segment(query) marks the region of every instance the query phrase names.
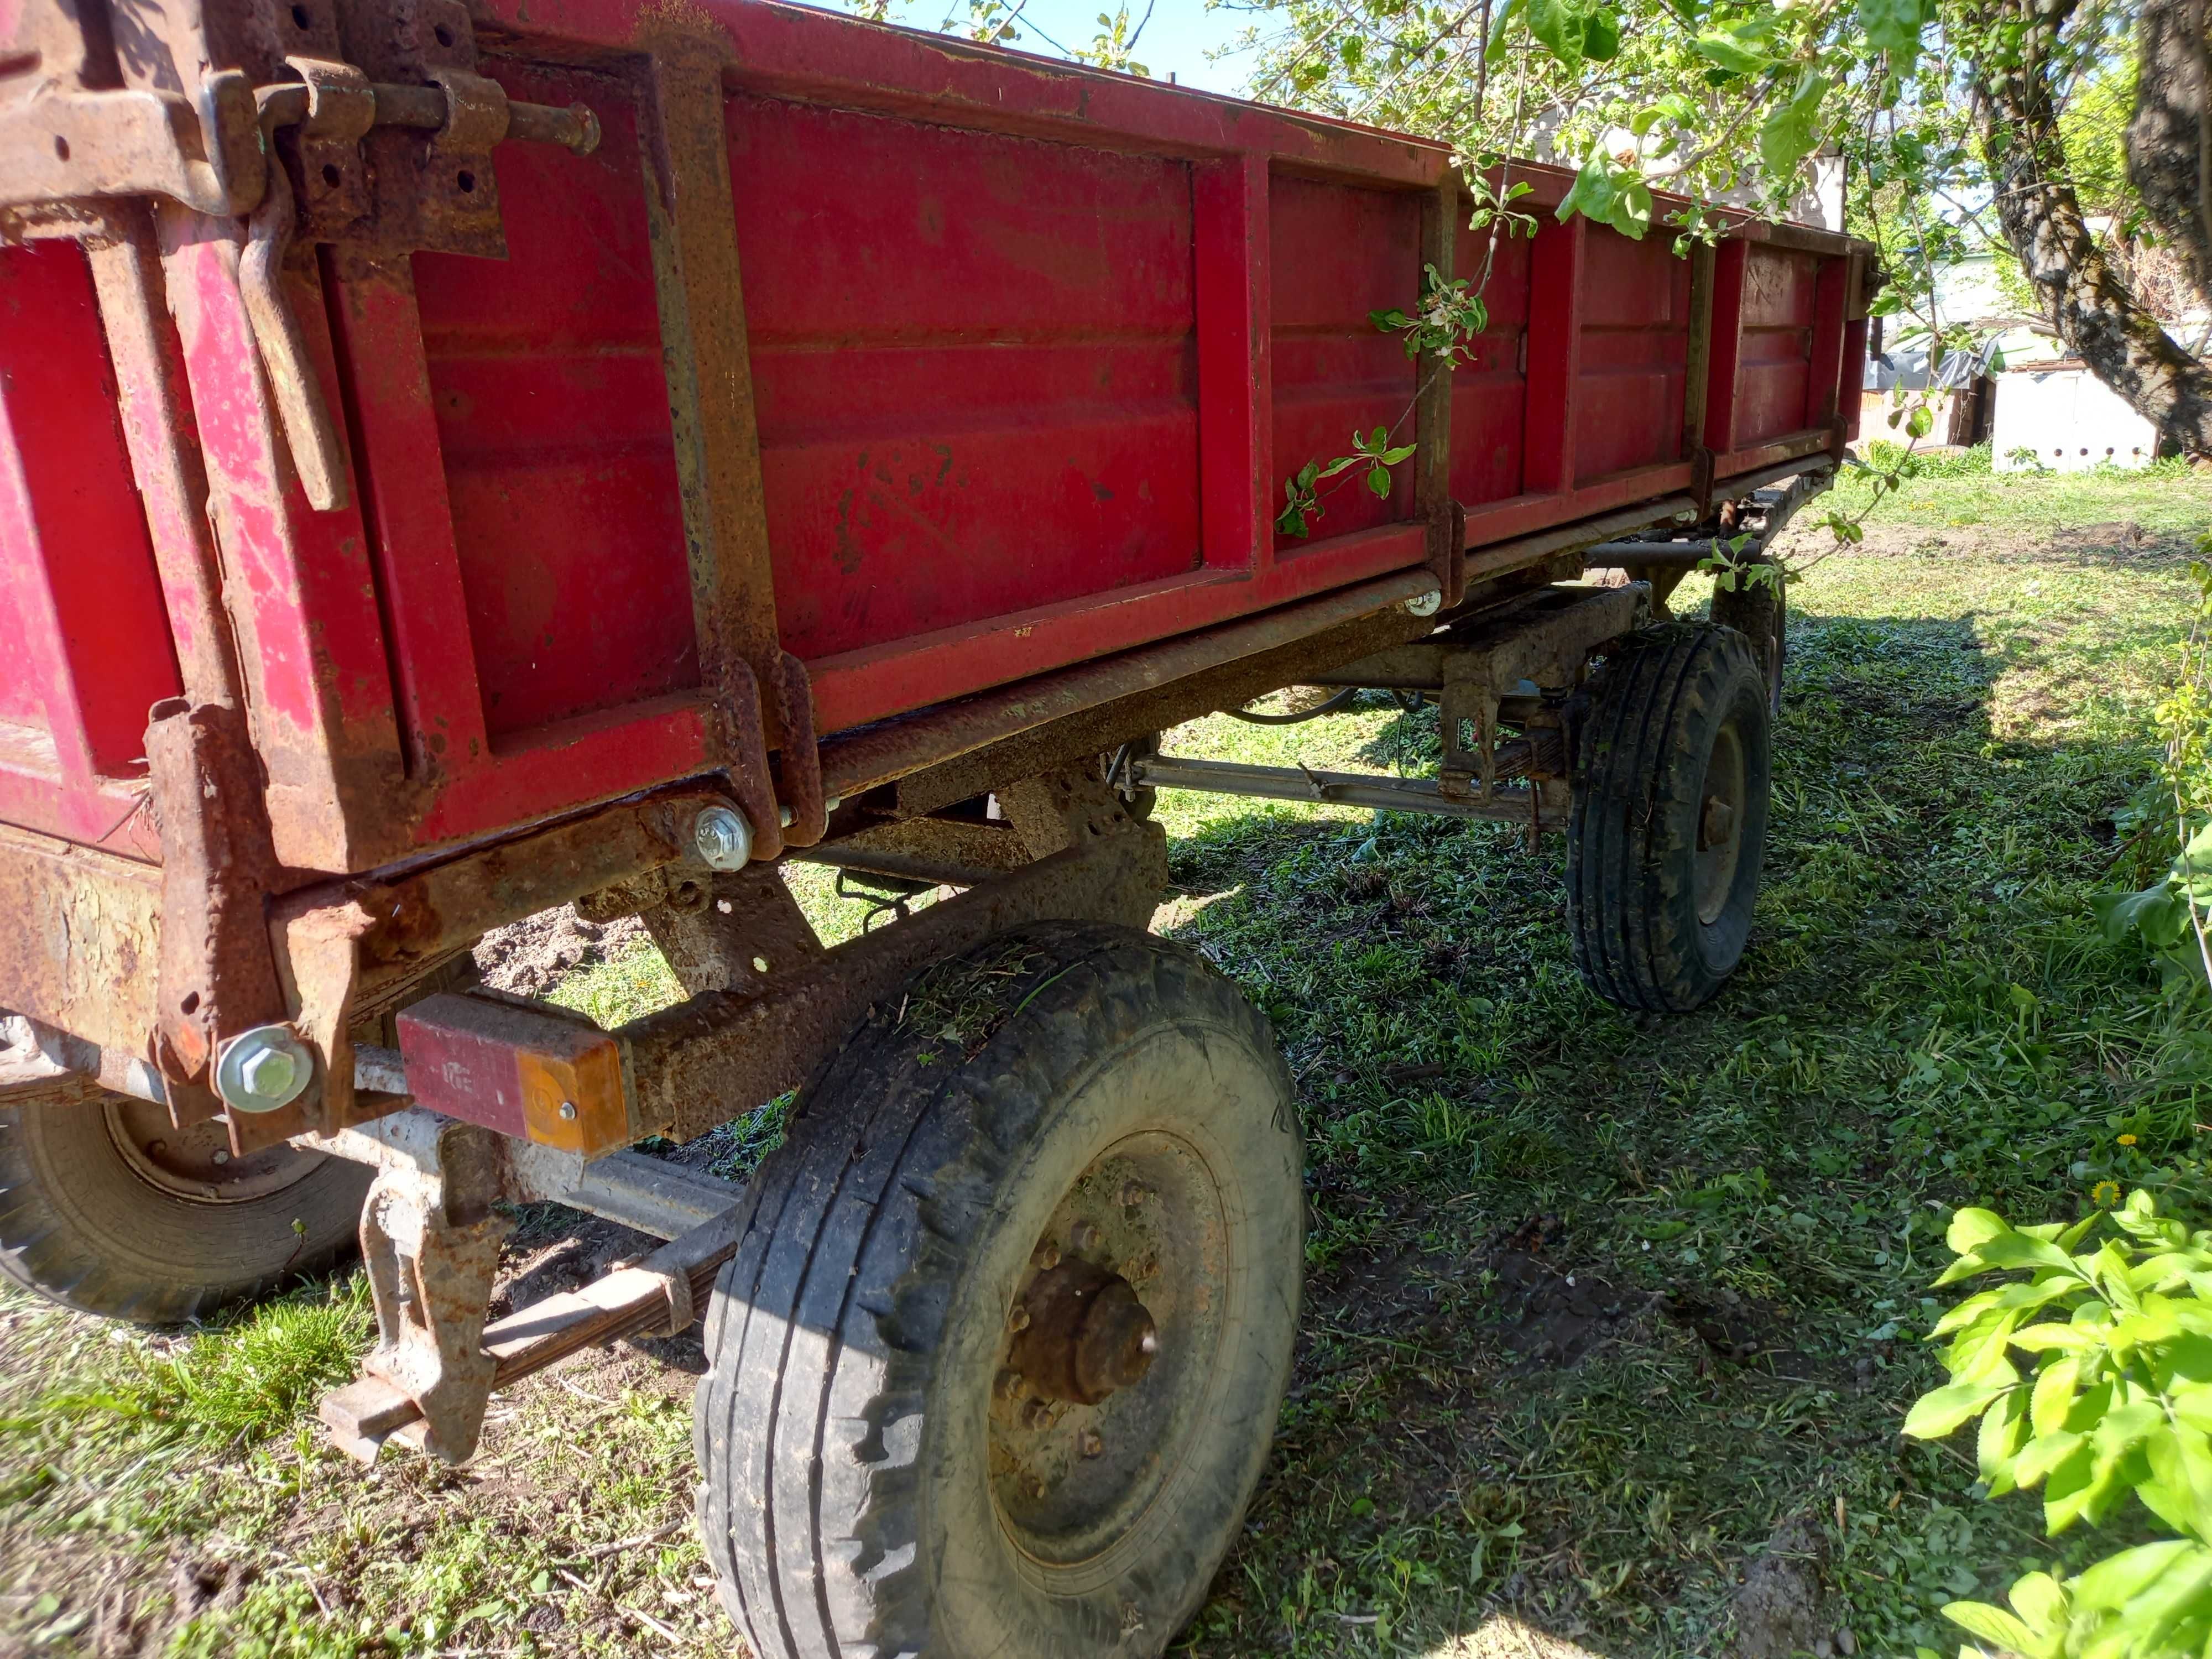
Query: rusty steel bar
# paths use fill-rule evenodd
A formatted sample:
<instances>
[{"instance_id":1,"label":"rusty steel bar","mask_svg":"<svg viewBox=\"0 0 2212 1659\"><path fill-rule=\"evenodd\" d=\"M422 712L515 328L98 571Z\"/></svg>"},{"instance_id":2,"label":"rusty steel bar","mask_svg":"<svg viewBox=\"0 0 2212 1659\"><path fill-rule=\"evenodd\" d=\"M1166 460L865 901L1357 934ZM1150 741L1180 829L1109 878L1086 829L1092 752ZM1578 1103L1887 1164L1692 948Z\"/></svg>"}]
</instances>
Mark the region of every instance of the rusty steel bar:
<instances>
[{"instance_id":1,"label":"rusty steel bar","mask_svg":"<svg viewBox=\"0 0 2212 1659\"><path fill-rule=\"evenodd\" d=\"M896 851L855 849L834 845L814 848L795 856L798 860L856 872L939 885L973 888L996 878L994 872Z\"/></svg>"},{"instance_id":2,"label":"rusty steel bar","mask_svg":"<svg viewBox=\"0 0 2212 1659\"><path fill-rule=\"evenodd\" d=\"M1130 770L1139 787L1494 821L1527 826L1534 817L1543 830L1564 830L1566 812L1560 807L1546 802L1532 807L1532 791L1526 787L1492 787L1486 798L1445 796L1435 780L1261 766L1164 756L1133 760Z\"/></svg>"},{"instance_id":3,"label":"rusty steel bar","mask_svg":"<svg viewBox=\"0 0 2212 1659\"><path fill-rule=\"evenodd\" d=\"M1698 514L1698 502L1692 495L1677 494L1572 524L1470 550L1466 561L1469 581L1528 562L1543 556L1575 548L1618 532Z\"/></svg>"},{"instance_id":4,"label":"rusty steel bar","mask_svg":"<svg viewBox=\"0 0 2212 1659\"><path fill-rule=\"evenodd\" d=\"M1044 675L823 744L823 787L833 795L848 798L920 769L950 760L1108 702L1128 696L1440 592L1435 574L1424 567L1399 573L1255 617Z\"/></svg>"}]
</instances>

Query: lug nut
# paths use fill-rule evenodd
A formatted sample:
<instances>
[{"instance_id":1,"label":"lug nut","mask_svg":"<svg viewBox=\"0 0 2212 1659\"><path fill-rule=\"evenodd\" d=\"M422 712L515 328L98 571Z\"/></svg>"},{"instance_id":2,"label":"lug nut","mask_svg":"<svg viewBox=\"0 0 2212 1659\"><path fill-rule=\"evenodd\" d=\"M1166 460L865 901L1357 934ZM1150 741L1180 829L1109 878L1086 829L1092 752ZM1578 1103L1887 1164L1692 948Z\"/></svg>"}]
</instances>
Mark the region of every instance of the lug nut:
<instances>
[{"instance_id":1,"label":"lug nut","mask_svg":"<svg viewBox=\"0 0 2212 1659\"><path fill-rule=\"evenodd\" d=\"M1049 1271L1057 1267L1060 1260L1060 1252L1057 1245L1049 1241L1046 1241L1038 1246L1033 1255L1032 1260L1035 1265L1041 1269Z\"/></svg>"},{"instance_id":2,"label":"lug nut","mask_svg":"<svg viewBox=\"0 0 2212 1659\"><path fill-rule=\"evenodd\" d=\"M564 1121L573 1121L578 1117L578 1108L573 1101L563 1100L558 1104L557 1115Z\"/></svg>"},{"instance_id":3,"label":"lug nut","mask_svg":"<svg viewBox=\"0 0 2212 1659\"><path fill-rule=\"evenodd\" d=\"M1024 1426L1032 1430L1042 1428L1049 1422L1051 1416L1050 1407L1042 1401L1031 1400L1023 1408L1021 1419Z\"/></svg>"},{"instance_id":4,"label":"lug nut","mask_svg":"<svg viewBox=\"0 0 2212 1659\"><path fill-rule=\"evenodd\" d=\"M1082 1455L1086 1458L1094 1458L1102 1455L1103 1449L1103 1437L1094 1430L1085 1430L1079 1437L1079 1445Z\"/></svg>"},{"instance_id":5,"label":"lug nut","mask_svg":"<svg viewBox=\"0 0 2212 1659\"><path fill-rule=\"evenodd\" d=\"M1030 1316L1026 1305L1016 1304L1010 1311L1007 1319L1008 1328L1018 1333L1026 1329L1030 1322Z\"/></svg>"},{"instance_id":6,"label":"lug nut","mask_svg":"<svg viewBox=\"0 0 2212 1659\"><path fill-rule=\"evenodd\" d=\"M1131 1180L1124 1182L1119 1195L1121 1204L1127 1209L1141 1206L1152 1195L1151 1189L1141 1182Z\"/></svg>"},{"instance_id":7,"label":"lug nut","mask_svg":"<svg viewBox=\"0 0 2212 1659\"><path fill-rule=\"evenodd\" d=\"M1079 1221L1071 1228L1070 1246L1077 1251L1086 1251L1095 1249L1102 1241L1103 1236L1097 1227L1087 1221Z\"/></svg>"},{"instance_id":8,"label":"lug nut","mask_svg":"<svg viewBox=\"0 0 2212 1659\"><path fill-rule=\"evenodd\" d=\"M1048 1488L1046 1482L1041 1479L1034 1479L1029 1484L1029 1492L1033 1498L1042 1499L1048 1495Z\"/></svg>"},{"instance_id":9,"label":"lug nut","mask_svg":"<svg viewBox=\"0 0 2212 1659\"><path fill-rule=\"evenodd\" d=\"M228 1150L218 1149L212 1153L212 1161L218 1165L227 1164L230 1160L231 1156Z\"/></svg>"},{"instance_id":10,"label":"lug nut","mask_svg":"<svg viewBox=\"0 0 2212 1659\"><path fill-rule=\"evenodd\" d=\"M1019 1398L1025 1391L1026 1386L1025 1380L1018 1370L1009 1368L1000 1370L995 1380L995 1390L1001 1398L1010 1399Z\"/></svg>"}]
</instances>

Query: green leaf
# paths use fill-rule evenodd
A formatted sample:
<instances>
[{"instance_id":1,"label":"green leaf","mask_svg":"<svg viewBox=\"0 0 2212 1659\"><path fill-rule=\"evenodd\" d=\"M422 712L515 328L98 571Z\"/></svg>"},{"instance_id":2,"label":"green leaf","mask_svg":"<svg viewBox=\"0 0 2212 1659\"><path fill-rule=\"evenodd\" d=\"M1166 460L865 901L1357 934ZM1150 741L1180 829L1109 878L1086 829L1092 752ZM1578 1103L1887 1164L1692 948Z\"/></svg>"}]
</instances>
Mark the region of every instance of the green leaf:
<instances>
[{"instance_id":1,"label":"green leaf","mask_svg":"<svg viewBox=\"0 0 2212 1659\"><path fill-rule=\"evenodd\" d=\"M1418 445L1408 444L1401 447L1396 447L1385 450L1379 458L1383 465L1392 466L1397 465L1415 453Z\"/></svg>"},{"instance_id":2,"label":"green leaf","mask_svg":"<svg viewBox=\"0 0 2212 1659\"><path fill-rule=\"evenodd\" d=\"M2040 1433L2017 1455L2011 1473L2018 1484L2024 1486L2033 1486L2086 1449L2087 1437L2080 1433L2062 1431L2057 1433Z\"/></svg>"},{"instance_id":3,"label":"green leaf","mask_svg":"<svg viewBox=\"0 0 2212 1659\"><path fill-rule=\"evenodd\" d=\"M1579 212L1597 222L1605 222L1615 209L1618 193L1610 165L1602 155L1593 155L1578 171L1573 185L1555 210L1555 216L1563 222Z\"/></svg>"},{"instance_id":4,"label":"green leaf","mask_svg":"<svg viewBox=\"0 0 2212 1659\"><path fill-rule=\"evenodd\" d=\"M1525 0L1506 0L1506 3L1498 10L1489 40L1484 49L1484 56L1488 62L1494 65L1504 57L1506 40L1510 27L1522 11Z\"/></svg>"},{"instance_id":5,"label":"green leaf","mask_svg":"<svg viewBox=\"0 0 2212 1659\"><path fill-rule=\"evenodd\" d=\"M1607 62L1617 57L1620 48L1620 29L1618 18L1612 11L1601 8L1588 15L1583 27L1583 50L1584 56L1591 61Z\"/></svg>"},{"instance_id":6,"label":"green leaf","mask_svg":"<svg viewBox=\"0 0 2212 1659\"><path fill-rule=\"evenodd\" d=\"M1978 1638L2017 1653L2032 1654L2039 1644L2027 1625L2014 1614L1985 1603L1954 1601L1942 1607L1943 1615Z\"/></svg>"},{"instance_id":7,"label":"green leaf","mask_svg":"<svg viewBox=\"0 0 2212 1659\"><path fill-rule=\"evenodd\" d=\"M1370 468L1366 475L1366 484L1370 492L1379 498L1386 498L1390 495L1392 487L1391 475L1387 467L1378 464Z\"/></svg>"},{"instance_id":8,"label":"green leaf","mask_svg":"<svg viewBox=\"0 0 2212 1659\"><path fill-rule=\"evenodd\" d=\"M1932 429L1932 410L1924 403L1913 406L1906 416L1906 429L1911 438L1917 439L1927 437Z\"/></svg>"},{"instance_id":9,"label":"green leaf","mask_svg":"<svg viewBox=\"0 0 2212 1659\"><path fill-rule=\"evenodd\" d=\"M2130 1549L2091 1566L2073 1580L2070 1588L2075 1603L2085 1610L2118 1610L2171 1573L2212 1563L2212 1552L2191 1539L2159 1541Z\"/></svg>"},{"instance_id":10,"label":"green leaf","mask_svg":"<svg viewBox=\"0 0 2212 1659\"><path fill-rule=\"evenodd\" d=\"M1947 1231L1946 1242L1954 1253L1964 1256L1977 1250L1984 1244L2014 1231L2000 1217L1986 1208L1966 1207L1956 1212Z\"/></svg>"},{"instance_id":11,"label":"green leaf","mask_svg":"<svg viewBox=\"0 0 2212 1659\"><path fill-rule=\"evenodd\" d=\"M1871 49L1895 53L1899 60L1892 66L1899 74L1909 74L1919 50L1921 33L1927 19L1921 0L1858 0L1859 17L1867 44Z\"/></svg>"},{"instance_id":12,"label":"green leaf","mask_svg":"<svg viewBox=\"0 0 2212 1659\"><path fill-rule=\"evenodd\" d=\"M2067 1590L2051 1573L2032 1572L2014 1582L2007 1595L2015 1612L2033 1630L2039 1632L2063 1632L2066 1620L2069 1598Z\"/></svg>"},{"instance_id":13,"label":"green leaf","mask_svg":"<svg viewBox=\"0 0 2212 1659\"><path fill-rule=\"evenodd\" d=\"M1699 56L1733 73L1748 75L1765 69L1770 61L1766 56L1729 34L1717 33L1709 33L1697 37L1692 48Z\"/></svg>"},{"instance_id":14,"label":"green leaf","mask_svg":"<svg viewBox=\"0 0 2212 1659\"><path fill-rule=\"evenodd\" d=\"M2010 1468L2026 1435L2027 1418L2022 1391L2014 1389L1994 1401L1983 1415L1977 1443L1977 1467L1984 1480L1989 1483L1989 1497L2003 1497L2014 1486Z\"/></svg>"},{"instance_id":15,"label":"green leaf","mask_svg":"<svg viewBox=\"0 0 2212 1659\"><path fill-rule=\"evenodd\" d=\"M1759 131L1758 143L1761 160L1770 173L1780 178L1794 174L1803 160L1820 143L1820 106L1831 84L1827 77L1818 73L1807 73L1791 98L1769 112Z\"/></svg>"},{"instance_id":16,"label":"green leaf","mask_svg":"<svg viewBox=\"0 0 2212 1659\"><path fill-rule=\"evenodd\" d=\"M1996 1397L2014 1384L1969 1380L1936 1389L1917 1401L1903 1425L1902 1433L1915 1437L1930 1439L1948 1435L1984 1409Z\"/></svg>"},{"instance_id":17,"label":"green leaf","mask_svg":"<svg viewBox=\"0 0 2212 1659\"><path fill-rule=\"evenodd\" d=\"M2094 895L2090 902L2108 941L2117 943L2133 930L2153 949L2167 949L2179 942L2188 926L2188 906L2169 880L2162 880L2136 893Z\"/></svg>"},{"instance_id":18,"label":"green leaf","mask_svg":"<svg viewBox=\"0 0 2212 1659\"><path fill-rule=\"evenodd\" d=\"M2079 1377L2080 1361L2070 1354L2047 1366L2039 1375L2033 1388L2031 1415L2034 1432L2039 1436L2054 1434L2063 1430L2074 1402Z\"/></svg>"},{"instance_id":19,"label":"green leaf","mask_svg":"<svg viewBox=\"0 0 2212 1659\"><path fill-rule=\"evenodd\" d=\"M1380 331L1395 332L1407 326L1409 319L1402 310L1394 308L1388 310L1375 310L1369 313L1370 323Z\"/></svg>"},{"instance_id":20,"label":"green leaf","mask_svg":"<svg viewBox=\"0 0 2212 1659\"><path fill-rule=\"evenodd\" d=\"M1579 69L1585 55L1583 50L1585 16L1565 0L1526 0L1528 25L1531 35L1549 50L1570 75Z\"/></svg>"}]
</instances>

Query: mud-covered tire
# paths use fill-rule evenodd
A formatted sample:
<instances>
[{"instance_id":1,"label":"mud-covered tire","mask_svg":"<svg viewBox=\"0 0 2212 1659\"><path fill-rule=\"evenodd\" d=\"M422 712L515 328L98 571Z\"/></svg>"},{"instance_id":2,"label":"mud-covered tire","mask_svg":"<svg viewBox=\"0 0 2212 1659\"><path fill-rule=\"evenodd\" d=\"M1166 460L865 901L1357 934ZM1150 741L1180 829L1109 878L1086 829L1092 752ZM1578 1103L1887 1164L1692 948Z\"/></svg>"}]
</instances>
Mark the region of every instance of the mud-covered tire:
<instances>
[{"instance_id":1,"label":"mud-covered tire","mask_svg":"<svg viewBox=\"0 0 2212 1659\"><path fill-rule=\"evenodd\" d=\"M1579 741L1568 835L1567 900L1577 967L1593 992L1624 1008L1659 1012L1687 1012L1711 999L1741 960L1748 936L1759 882L1768 810L1770 723L1766 680L1747 641L1731 629L1680 622L1645 630L1615 647L1595 679ZM1727 808L1725 820L1711 810L1717 799Z\"/></svg>"},{"instance_id":2,"label":"mud-covered tire","mask_svg":"<svg viewBox=\"0 0 2212 1659\"><path fill-rule=\"evenodd\" d=\"M1780 582L1740 583L1735 588L1715 591L1710 610L1711 621L1717 625L1734 629L1748 641L1766 678L1770 714L1780 715L1787 651L1787 589Z\"/></svg>"},{"instance_id":3,"label":"mud-covered tire","mask_svg":"<svg viewBox=\"0 0 2212 1659\"><path fill-rule=\"evenodd\" d=\"M84 1088L0 1103L0 1272L16 1283L79 1311L157 1326L186 1321L327 1268L356 1248L360 1212L374 1171L359 1164L282 1146L233 1161L213 1121L180 1132L168 1129L164 1109Z\"/></svg>"},{"instance_id":4,"label":"mud-covered tire","mask_svg":"<svg viewBox=\"0 0 2212 1659\"><path fill-rule=\"evenodd\" d=\"M712 1368L696 1396L702 1530L726 1607L761 1659L854 1655L1062 1659L1158 1655L1201 1603L1260 1475L1289 1367L1302 1273L1302 1152L1289 1079L1264 1019L1229 982L1189 951L1125 927L1055 922L1023 928L924 974L873 1012L800 1097L782 1146L762 1166L744 1235L717 1285L704 1340ZM1140 1378L1094 1406L1036 1401L1009 1364L1044 1273L1085 1261L1127 1269L1158 1323L1157 1357ZM1066 1221L1083 1205L1103 1206L1097 1227ZM1064 1229L1068 1258L1044 1249Z\"/></svg>"}]
</instances>

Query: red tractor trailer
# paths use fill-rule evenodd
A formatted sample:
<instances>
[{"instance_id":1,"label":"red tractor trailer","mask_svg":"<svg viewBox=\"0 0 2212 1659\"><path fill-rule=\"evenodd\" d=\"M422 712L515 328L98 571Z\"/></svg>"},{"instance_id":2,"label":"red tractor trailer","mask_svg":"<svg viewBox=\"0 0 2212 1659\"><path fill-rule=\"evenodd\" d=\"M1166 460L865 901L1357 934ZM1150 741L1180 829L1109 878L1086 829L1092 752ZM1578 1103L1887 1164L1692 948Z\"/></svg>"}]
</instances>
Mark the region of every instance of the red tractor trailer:
<instances>
[{"instance_id":1,"label":"red tractor trailer","mask_svg":"<svg viewBox=\"0 0 2212 1659\"><path fill-rule=\"evenodd\" d=\"M1516 162L1532 222L1492 235L1445 149L1422 140L753 0L0 0L0 1267L88 1313L181 1321L360 1248L374 1291L379 1343L323 1419L361 1456L395 1437L450 1460L472 1452L489 1392L590 1342L707 1322L697 1419L705 1544L732 1615L759 1655L1158 1654L1202 1597L1261 1470L1292 1350L1302 1264L1301 1142L1291 1081L1262 1017L1196 955L1144 932L1166 877L1154 792L1189 788L1489 819L1565 836L1567 925L1594 994L1660 1013L1711 997L1741 956L1758 882L1783 635L1778 585L1741 585L1702 623L1670 619L1666 594L1725 531L1747 560L1838 467L1857 411L1872 250L1838 234L1746 220L1690 254L1553 212L1567 176ZM1159 733L1289 685L1389 689L1438 705L1442 763L1416 780L1242 765L1162 753ZM644 921L686 1000L616 1030L479 984L470 952L489 931L562 904ZM616 1216L669 1242L598 1283L487 1322L506 1206L539 1198ZM782 880L792 860L947 890L892 924L825 949ZM795 1087L785 1142L741 1188L625 1149L699 1136ZM1487 309L1446 369L1373 319L1473 279ZM1303 473L1380 427L1389 447L1302 526L1278 525Z\"/></svg>"}]
</instances>

